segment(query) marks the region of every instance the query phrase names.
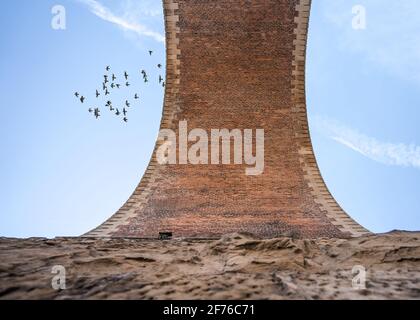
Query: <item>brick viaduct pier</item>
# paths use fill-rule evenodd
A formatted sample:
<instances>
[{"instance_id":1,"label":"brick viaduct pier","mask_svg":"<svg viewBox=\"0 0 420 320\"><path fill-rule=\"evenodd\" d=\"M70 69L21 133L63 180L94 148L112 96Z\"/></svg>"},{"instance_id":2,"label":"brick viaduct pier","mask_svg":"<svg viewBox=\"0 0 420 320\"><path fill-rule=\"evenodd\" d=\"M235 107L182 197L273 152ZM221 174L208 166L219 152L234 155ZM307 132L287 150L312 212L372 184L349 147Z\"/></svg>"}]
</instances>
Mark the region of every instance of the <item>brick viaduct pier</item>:
<instances>
[{"instance_id":1,"label":"brick viaduct pier","mask_svg":"<svg viewBox=\"0 0 420 320\"><path fill-rule=\"evenodd\" d=\"M115 215L84 236L97 237L129 237L156 238L161 231L171 231L175 237L215 237L232 232L249 232L265 238L286 235L303 238L359 236L368 232L346 214L334 199L324 183L316 162L308 128L305 92L305 62L310 0L164 0L167 57L166 86L161 129L172 129L177 133L179 121L187 119L189 127L209 130L213 128L263 128L265 132L265 169L262 175L248 176L244 174L245 165L160 165L157 160L156 151L161 142L157 143L150 163L140 183L132 195Z\"/></svg>"}]
</instances>

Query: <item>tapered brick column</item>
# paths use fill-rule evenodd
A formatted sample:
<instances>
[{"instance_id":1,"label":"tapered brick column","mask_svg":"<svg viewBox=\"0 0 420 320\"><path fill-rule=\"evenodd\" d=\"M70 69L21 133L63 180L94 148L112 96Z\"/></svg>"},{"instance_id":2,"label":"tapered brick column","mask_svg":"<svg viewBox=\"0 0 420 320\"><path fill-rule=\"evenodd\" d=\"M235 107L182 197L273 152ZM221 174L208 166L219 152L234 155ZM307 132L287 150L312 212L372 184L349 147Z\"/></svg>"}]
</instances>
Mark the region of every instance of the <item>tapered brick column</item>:
<instances>
[{"instance_id":1,"label":"tapered brick column","mask_svg":"<svg viewBox=\"0 0 420 320\"><path fill-rule=\"evenodd\" d=\"M187 120L189 128L201 128L210 132L211 128L224 129L254 129L261 128L265 130L265 168L262 175L245 176L245 165L159 165L156 158L158 143L146 172L138 187L120 210L107 221L86 235L94 237L137 237L156 238L161 231L169 231L180 237L214 237L233 232L250 232L262 237L289 235L299 237L344 237L358 236L368 232L345 213L330 194L319 172L312 147L307 123L305 89L305 60L310 0L164 0L167 53L167 71L166 88L161 128L178 131L179 120Z\"/></svg>"}]
</instances>

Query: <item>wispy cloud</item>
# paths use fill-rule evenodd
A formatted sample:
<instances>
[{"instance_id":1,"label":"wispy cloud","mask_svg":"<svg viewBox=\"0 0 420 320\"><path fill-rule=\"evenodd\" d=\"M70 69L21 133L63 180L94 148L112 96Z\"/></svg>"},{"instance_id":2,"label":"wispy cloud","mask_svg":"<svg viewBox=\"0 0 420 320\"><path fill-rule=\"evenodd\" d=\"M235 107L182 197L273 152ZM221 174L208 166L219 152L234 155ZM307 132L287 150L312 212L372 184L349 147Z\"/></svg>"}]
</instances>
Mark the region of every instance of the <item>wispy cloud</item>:
<instances>
[{"instance_id":1,"label":"wispy cloud","mask_svg":"<svg viewBox=\"0 0 420 320\"><path fill-rule=\"evenodd\" d=\"M119 27L125 31L133 32L139 36L143 36L150 37L159 42L165 42L165 37L159 33L149 29L148 27L135 21L131 15L127 15L119 16L114 13L98 1L94 0L76 0L82 3L88 7L90 11L98 17ZM156 15L157 11L149 11L155 15Z\"/></svg>"},{"instance_id":2,"label":"wispy cloud","mask_svg":"<svg viewBox=\"0 0 420 320\"><path fill-rule=\"evenodd\" d=\"M420 169L420 146L413 144L382 142L372 137L370 137L356 130L342 124L337 121L323 117L315 117L313 123L316 129L324 133L337 142L370 159L388 165L408 167L412 167Z\"/></svg>"},{"instance_id":3,"label":"wispy cloud","mask_svg":"<svg viewBox=\"0 0 420 320\"><path fill-rule=\"evenodd\" d=\"M327 21L337 30L341 49L362 55L368 63L378 66L388 73L420 84L420 24L419 20L420 10L420 1L416 0L393 1L373 0L359 0L355 2L344 0L321 0L322 9ZM362 5L366 8L367 26L365 30L352 30L352 8L355 4Z\"/></svg>"}]
</instances>

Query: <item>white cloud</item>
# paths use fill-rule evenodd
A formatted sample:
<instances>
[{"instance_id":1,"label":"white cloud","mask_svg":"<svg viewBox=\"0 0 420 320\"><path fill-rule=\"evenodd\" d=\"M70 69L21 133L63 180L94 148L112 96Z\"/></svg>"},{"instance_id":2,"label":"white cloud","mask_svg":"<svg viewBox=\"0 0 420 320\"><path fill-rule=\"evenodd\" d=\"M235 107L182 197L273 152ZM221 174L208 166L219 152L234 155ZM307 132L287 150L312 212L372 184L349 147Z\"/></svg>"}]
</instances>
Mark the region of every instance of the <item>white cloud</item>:
<instances>
[{"instance_id":1,"label":"white cloud","mask_svg":"<svg viewBox=\"0 0 420 320\"><path fill-rule=\"evenodd\" d=\"M116 25L125 31L133 32L139 36L143 36L150 37L159 42L165 42L165 37L159 33L151 30L146 26L135 21L135 17L127 12L122 16L118 16L109 9L99 2L95 0L77 0L86 5L93 14L102 19ZM145 14L156 16L157 11L148 10Z\"/></svg>"},{"instance_id":2,"label":"white cloud","mask_svg":"<svg viewBox=\"0 0 420 320\"><path fill-rule=\"evenodd\" d=\"M329 118L319 117L315 117L313 123L316 129L324 133L337 142L355 151L372 160L388 165L419 168L420 170L420 146L413 144L396 143L382 142L372 137L368 136Z\"/></svg>"},{"instance_id":3,"label":"white cloud","mask_svg":"<svg viewBox=\"0 0 420 320\"><path fill-rule=\"evenodd\" d=\"M163 6L161 1L153 0L125 0L122 5L125 17L137 19L139 17L145 18L146 17L154 18L163 15Z\"/></svg>"},{"instance_id":4,"label":"white cloud","mask_svg":"<svg viewBox=\"0 0 420 320\"><path fill-rule=\"evenodd\" d=\"M348 51L363 55L368 63L379 66L389 73L420 84L420 1L416 0L393 1L375 0L359 0L355 2L344 0L323 0L320 5L328 23L338 30L339 43L342 49ZM353 5L361 5L366 8L367 28L363 30L353 30L352 25L352 9Z\"/></svg>"}]
</instances>

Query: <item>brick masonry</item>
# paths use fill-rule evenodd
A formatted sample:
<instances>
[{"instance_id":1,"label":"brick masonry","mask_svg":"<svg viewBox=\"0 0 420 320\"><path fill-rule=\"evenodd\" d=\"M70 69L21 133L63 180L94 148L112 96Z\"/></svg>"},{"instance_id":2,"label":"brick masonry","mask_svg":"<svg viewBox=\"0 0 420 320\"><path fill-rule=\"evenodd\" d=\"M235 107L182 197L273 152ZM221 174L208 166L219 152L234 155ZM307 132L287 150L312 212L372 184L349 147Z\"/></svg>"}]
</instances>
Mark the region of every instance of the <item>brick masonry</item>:
<instances>
[{"instance_id":1,"label":"brick masonry","mask_svg":"<svg viewBox=\"0 0 420 320\"><path fill-rule=\"evenodd\" d=\"M245 165L159 165L156 160L156 148L145 174L133 194L118 212L100 226L85 235L92 237L131 237L156 238L159 232L170 231L177 237L215 237L232 232L249 232L265 238L286 235L303 238L360 236L369 232L348 216L336 202L328 190L319 171L313 151L307 122L305 88L305 62L310 0L164 0L167 54L167 78L161 129L177 130L179 120L187 120L189 128L202 128L209 132L212 128L265 129L265 172L258 176L245 176Z\"/></svg>"}]
</instances>

